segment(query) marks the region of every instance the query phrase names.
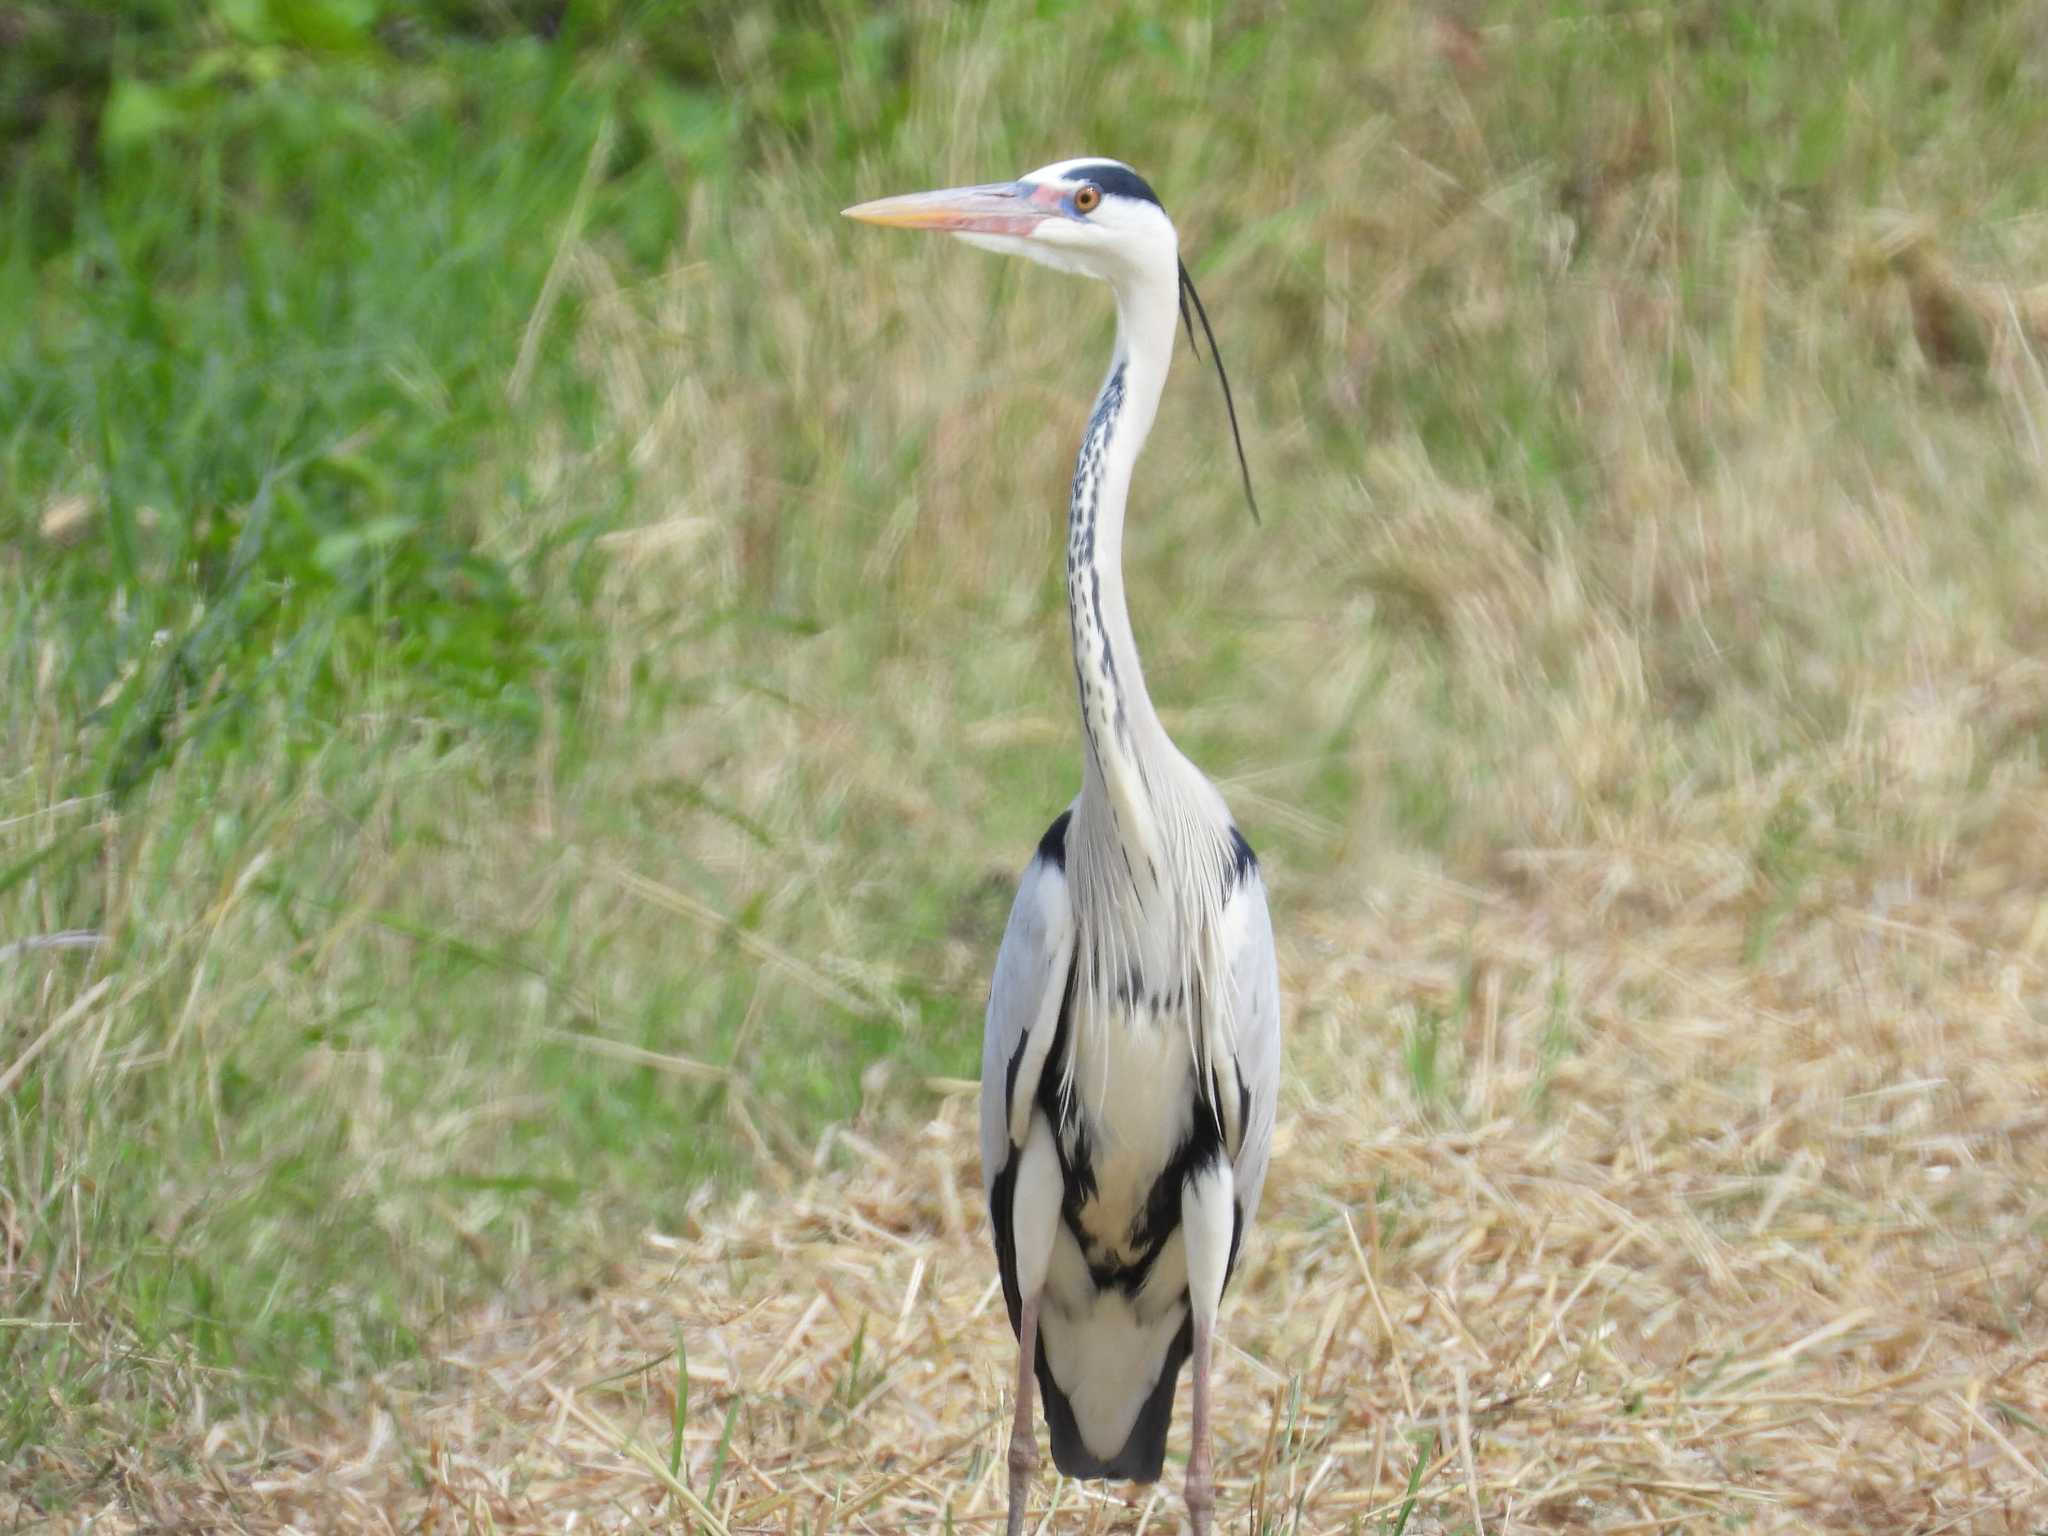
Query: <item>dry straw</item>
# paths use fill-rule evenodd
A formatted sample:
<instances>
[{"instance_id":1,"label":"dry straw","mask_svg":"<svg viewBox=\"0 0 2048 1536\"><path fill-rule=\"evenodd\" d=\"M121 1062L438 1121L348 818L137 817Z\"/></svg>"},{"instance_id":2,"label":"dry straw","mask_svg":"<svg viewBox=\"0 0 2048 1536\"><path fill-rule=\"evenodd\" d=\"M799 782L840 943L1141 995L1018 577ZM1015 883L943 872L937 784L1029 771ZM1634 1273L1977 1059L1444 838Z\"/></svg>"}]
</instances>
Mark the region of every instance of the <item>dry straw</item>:
<instances>
[{"instance_id":1,"label":"dry straw","mask_svg":"<svg viewBox=\"0 0 2048 1536\"><path fill-rule=\"evenodd\" d=\"M1507 860L1493 893L1399 872L1368 922L1297 921L1284 959L1294 1001L1289 1086L1266 1212L1228 1301L1218 1449L1225 1528L1245 1532L1805 1530L2035 1532L2048 1517L2048 1095L2035 931L1993 948L1957 904L1845 910L1798 923L1776 941L1777 964L1745 964L1742 903L1655 894L1712 880L1584 851ZM114 1451L99 1531L166 1523L259 1530L696 1530L724 1533L987 1530L1001 1514L1010 1340L985 1241L967 1086L939 1084L928 1121L832 1133L813 1160L679 1235L652 1235L595 1295L483 1309L451 1331L431 1363L375 1382L330 1416L189 1424L178 1456ZM1040 1482L1048 1531L1173 1531L1181 1521L1173 1464L1161 1489ZM688 1383L676 1440L679 1337Z\"/></svg>"}]
</instances>

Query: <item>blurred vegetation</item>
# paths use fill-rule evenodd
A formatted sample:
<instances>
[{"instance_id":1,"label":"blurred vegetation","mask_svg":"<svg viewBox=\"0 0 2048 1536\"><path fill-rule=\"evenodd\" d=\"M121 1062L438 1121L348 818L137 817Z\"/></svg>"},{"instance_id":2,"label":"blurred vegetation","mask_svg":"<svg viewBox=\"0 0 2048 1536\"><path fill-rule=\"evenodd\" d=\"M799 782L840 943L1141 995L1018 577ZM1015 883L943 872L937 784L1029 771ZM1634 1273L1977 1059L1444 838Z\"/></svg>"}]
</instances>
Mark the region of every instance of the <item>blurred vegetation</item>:
<instances>
[{"instance_id":1,"label":"blurred vegetation","mask_svg":"<svg viewBox=\"0 0 2048 1536\"><path fill-rule=\"evenodd\" d=\"M104 1076L60 1118L41 1070L24 1076L12 1101L14 1188L33 1266L120 1252L103 1294L139 1340L176 1343L269 1389L405 1347L421 1284L489 1285L507 1258L474 1241L448 1203L481 1199L497 1245L536 1208L575 1207L610 1159L668 1216L732 1155L717 1105L723 1086L591 1066L572 1049L541 1047L503 1164L437 1173L397 1197L433 1224L465 1228L409 1254L411 1220L386 1224L392 1181L364 1176L359 1128L321 1114L302 1064L391 1047L398 1104L433 1103L446 1049L505 1061L520 1048L491 1038L507 994L532 986L548 1021L588 1024L574 924L564 907L486 930L369 872L378 851L425 844L459 860L466 834L450 808L514 800L536 752L572 784L602 745L569 729L606 647L595 540L632 517L635 469L568 342L580 329L577 292L550 285L568 249L601 242L629 274L658 275L682 226L715 227L746 163L827 123L849 144L884 114L842 112L843 86L901 97L900 25L851 7L784 18L767 9L223 0L218 4L0 7L0 155L11 192L0 283L0 528L6 535L8 813L0 887L13 903L3 938L52 926L106 934L105 969L123 978L113 1050L173 1057L166 1070ZM754 986L735 964L727 974L661 976L633 1005L646 1046L674 1048L676 1016L709 1009L712 1039L737 1033ZM48 1386L77 1382L85 1354L32 1332L3 1334L6 1455L44 1430ZM792 1123L811 1125L859 1102L849 1078L887 1042L881 1025L840 1022L856 1071L797 1055L776 1075ZM214 961L179 937L239 903L259 909L243 983L201 1003ZM679 775L618 812L633 822L704 808L747 826L713 785ZM767 601L686 615L690 629L806 625ZM649 727L706 703L709 673L648 700ZM545 435L574 482L536 487L524 447ZM49 1196L85 1180L94 1194L79 1226L54 1222ZM19 965L6 980L14 1020L42 1016ZM370 1234L394 1245L386 1274L359 1267ZM184 1071L178 1044L192 1027L217 1041ZM321 963L337 944L372 951L338 974ZM951 1071L972 1060L951 1031L939 1051ZM402 976L373 953L379 942L409 949ZM300 1008L288 969L329 995ZM52 1306L30 1285L8 1311Z\"/></svg>"},{"instance_id":2,"label":"blurred vegetation","mask_svg":"<svg viewBox=\"0 0 2048 1536\"><path fill-rule=\"evenodd\" d=\"M1206 379L1182 377L1145 470L1130 558L1154 689L1276 869L1283 914L1357 904L1377 860L1412 858L1483 877L1504 847L1651 834L1725 840L1753 870L1750 964L1828 880L1983 835L1998 806L1973 794L2034 769L2042 726L2006 693L1951 728L1987 749L1915 799L1857 752L1908 687L1990 674L2044 633L2031 301L2016 283L2042 253L2048 111L2040 8L1911 5L1387 7L754 4L150 0L0 8L0 943L88 931L99 944L0 958L3 1310L39 1325L0 1331L0 1460L50 1436L82 1444L168 1411L145 1360L214 1372L222 1405L314 1388L391 1359L495 1287L571 1283L639 1229L684 1225L704 1190L804 1152L819 1128L973 1071L983 976L1016 865L1074 784L1052 523L1109 322L1098 305L956 249L847 235L836 210L864 195L1011 173L1085 147L1140 163L1174 207L1251 409L1247 435L1273 526L1244 528ZM1771 783L1754 818L1715 792Z\"/></svg>"}]
</instances>

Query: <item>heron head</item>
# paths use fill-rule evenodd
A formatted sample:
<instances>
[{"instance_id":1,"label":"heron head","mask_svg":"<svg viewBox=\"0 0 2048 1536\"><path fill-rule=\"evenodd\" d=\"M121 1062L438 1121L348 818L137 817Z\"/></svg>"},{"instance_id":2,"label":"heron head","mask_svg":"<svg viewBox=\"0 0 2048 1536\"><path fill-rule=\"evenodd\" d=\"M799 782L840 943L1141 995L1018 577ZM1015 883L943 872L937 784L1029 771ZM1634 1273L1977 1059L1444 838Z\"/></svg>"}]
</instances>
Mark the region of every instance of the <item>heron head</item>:
<instances>
[{"instance_id":1,"label":"heron head","mask_svg":"<svg viewBox=\"0 0 2048 1536\"><path fill-rule=\"evenodd\" d=\"M1093 156L1053 163L1012 182L963 187L880 199L844 210L847 217L884 226L944 231L985 249L1027 257L1057 269L1105 279L1115 285L1147 278L1175 283L1179 248L1175 231L1151 187L1126 164Z\"/></svg>"},{"instance_id":2,"label":"heron head","mask_svg":"<svg viewBox=\"0 0 2048 1536\"><path fill-rule=\"evenodd\" d=\"M1128 164L1098 157L1081 157L1047 165L1013 182L963 187L880 199L845 209L845 216L877 225L943 231L982 248L1026 257L1055 268L1107 280L1117 292L1120 310L1133 297L1157 293L1176 303L1193 349L1195 319L1200 318L1220 380L1252 516L1258 517L1229 383L1204 306L1178 253L1178 237L1155 192ZM1170 347L1172 335L1169 318L1165 340Z\"/></svg>"}]
</instances>

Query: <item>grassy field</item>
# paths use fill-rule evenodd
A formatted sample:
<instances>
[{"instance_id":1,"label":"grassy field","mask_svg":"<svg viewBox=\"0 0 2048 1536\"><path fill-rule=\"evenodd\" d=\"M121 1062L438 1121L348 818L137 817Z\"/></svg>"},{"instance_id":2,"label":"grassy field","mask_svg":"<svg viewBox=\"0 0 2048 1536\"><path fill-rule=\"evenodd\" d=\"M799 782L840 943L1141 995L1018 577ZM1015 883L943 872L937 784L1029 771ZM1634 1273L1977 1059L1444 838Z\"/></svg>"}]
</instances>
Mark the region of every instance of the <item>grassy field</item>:
<instances>
[{"instance_id":1,"label":"grassy field","mask_svg":"<svg viewBox=\"0 0 2048 1536\"><path fill-rule=\"evenodd\" d=\"M1150 683L1171 731L1224 785L1273 883L1293 1041L1272 1215L1239 1294L1230 1528L2037 1529L2048 1523L2048 774L2048 7L1996 6L1339 7L767 6L723 12L445 5L432 25L367 0L0 10L0 1513L248 1522L632 1523L733 1460L785 1501L732 1477L700 1524L808 1530L985 1517L1001 1362L959 1096L1014 872L1078 775L1056 542L1074 445L1112 333L1105 296L974 252L845 226L841 206L1097 151L1133 161L1163 193L1232 365L1266 524L1246 520L1214 381L1184 365L1140 472L1126 563ZM970 1438L915 1476L875 1452L941 1426ZM685 1340L703 1365L691 1394L672 1360L577 1397ZM518 1471L543 1443L590 1479Z\"/></svg>"}]
</instances>

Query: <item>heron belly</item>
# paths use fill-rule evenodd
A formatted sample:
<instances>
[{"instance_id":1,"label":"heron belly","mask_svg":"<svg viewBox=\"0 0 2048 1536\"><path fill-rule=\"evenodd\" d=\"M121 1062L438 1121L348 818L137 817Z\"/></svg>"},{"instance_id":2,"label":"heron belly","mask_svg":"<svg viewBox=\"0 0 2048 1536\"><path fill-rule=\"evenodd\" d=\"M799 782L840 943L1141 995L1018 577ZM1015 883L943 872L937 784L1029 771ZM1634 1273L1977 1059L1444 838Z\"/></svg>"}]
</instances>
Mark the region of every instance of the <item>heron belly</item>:
<instances>
[{"instance_id":1,"label":"heron belly","mask_svg":"<svg viewBox=\"0 0 2048 1536\"><path fill-rule=\"evenodd\" d=\"M1177 1011L1119 1007L1093 1014L1083 1004L1077 1011L1070 1097L1059 1134L1066 1184L1063 1219L1053 1245L1039 1328L1046 1363L1071 1405L1080 1437L1095 1456L1106 1460L1120 1453L1163 1370L1188 1313L1186 1256L1180 1229L1180 1190L1194 1138L1196 1084L1186 1021Z\"/></svg>"},{"instance_id":2,"label":"heron belly","mask_svg":"<svg viewBox=\"0 0 2048 1536\"><path fill-rule=\"evenodd\" d=\"M1197 1089L1187 1022L1178 1012L1118 1006L1089 1019L1084 1005L1075 1034L1071 1109L1061 1137L1081 1188L1069 1190L1069 1214L1076 1219L1087 1249L1084 1256L1098 1268L1139 1264L1166 1234L1158 1219L1178 1224L1178 1188L1160 1211L1160 1182L1187 1148L1194 1119Z\"/></svg>"}]
</instances>

